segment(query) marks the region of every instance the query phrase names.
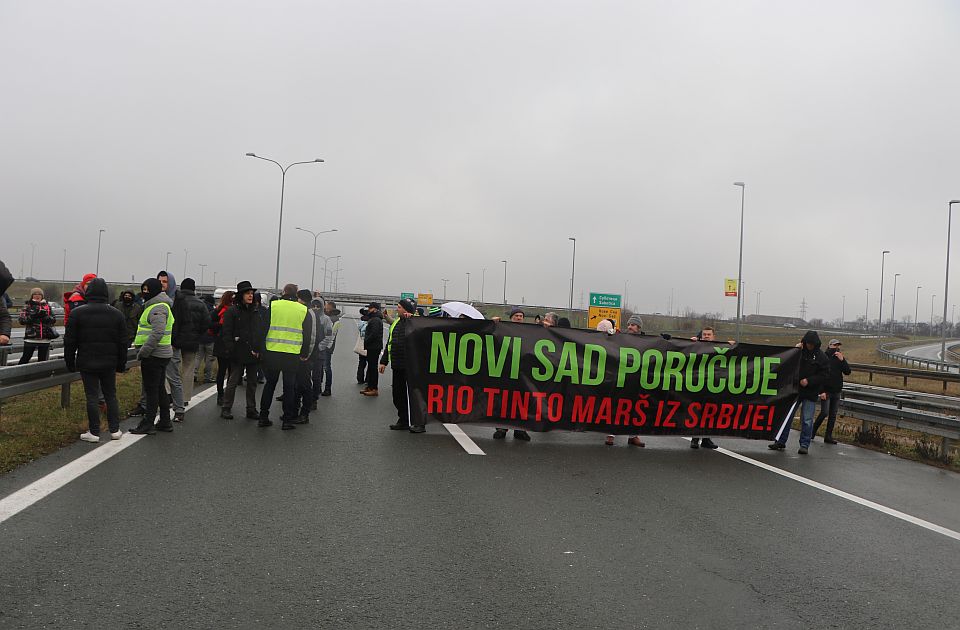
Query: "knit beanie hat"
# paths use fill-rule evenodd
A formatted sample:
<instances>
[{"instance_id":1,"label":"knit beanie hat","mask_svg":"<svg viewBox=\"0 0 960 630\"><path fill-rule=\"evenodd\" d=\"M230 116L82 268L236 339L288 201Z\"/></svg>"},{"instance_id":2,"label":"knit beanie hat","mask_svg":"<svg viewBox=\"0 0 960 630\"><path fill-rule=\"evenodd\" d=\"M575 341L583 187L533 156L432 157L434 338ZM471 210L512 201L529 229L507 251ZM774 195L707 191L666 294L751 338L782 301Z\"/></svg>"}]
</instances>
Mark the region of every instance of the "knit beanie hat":
<instances>
[{"instance_id":1,"label":"knit beanie hat","mask_svg":"<svg viewBox=\"0 0 960 630\"><path fill-rule=\"evenodd\" d=\"M194 291L196 288L195 280L191 278L185 278L180 284L180 288L187 290Z\"/></svg>"},{"instance_id":2,"label":"knit beanie hat","mask_svg":"<svg viewBox=\"0 0 960 630\"><path fill-rule=\"evenodd\" d=\"M627 321L627 325L634 324L638 326L642 330L643 324L642 318L637 314L633 314Z\"/></svg>"},{"instance_id":3,"label":"knit beanie hat","mask_svg":"<svg viewBox=\"0 0 960 630\"><path fill-rule=\"evenodd\" d=\"M417 307L416 302L408 298L404 298L398 301L398 305L402 308L408 313L413 314L417 314Z\"/></svg>"},{"instance_id":4,"label":"knit beanie hat","mask_svg":"<svg viewBox=\"0 0 960 630\"><path fill-rule=\"evenodd\" d=\"M160 282L157 278L148 278L142 283L141 287L145 294L147 300L152 299L162 292L162 286Z\"/></svg>"}]
</instances>

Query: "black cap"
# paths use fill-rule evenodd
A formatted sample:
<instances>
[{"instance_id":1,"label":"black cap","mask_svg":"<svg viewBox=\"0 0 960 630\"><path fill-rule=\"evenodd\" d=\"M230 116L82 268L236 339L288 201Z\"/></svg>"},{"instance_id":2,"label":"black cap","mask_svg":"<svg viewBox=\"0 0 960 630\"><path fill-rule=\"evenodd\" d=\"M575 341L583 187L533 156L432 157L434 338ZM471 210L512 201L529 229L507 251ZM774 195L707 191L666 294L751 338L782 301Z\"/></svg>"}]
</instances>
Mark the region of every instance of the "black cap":
<instances>
[{"instance_id":1,"label":"black cap","mask_svg":"<svg viewBox=\"0 0 960 630\"><path fill-rule=\"evenodd\" d=\"M382 309L380 303L376 302L372 302L370 303L369 303L367 308L374 308L378 310Z\"/></svg>"}]
</instances>

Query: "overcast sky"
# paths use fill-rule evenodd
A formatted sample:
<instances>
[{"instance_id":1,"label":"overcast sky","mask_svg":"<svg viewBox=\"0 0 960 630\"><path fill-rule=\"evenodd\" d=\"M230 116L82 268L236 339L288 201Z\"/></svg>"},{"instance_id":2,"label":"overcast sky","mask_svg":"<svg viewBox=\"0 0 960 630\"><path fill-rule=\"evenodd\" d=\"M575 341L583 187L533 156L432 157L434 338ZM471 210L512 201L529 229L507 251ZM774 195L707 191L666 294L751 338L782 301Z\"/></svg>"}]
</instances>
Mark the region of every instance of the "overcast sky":
<instances>
[{"instance_id":1,"label":"overcast sky","mask_svg":"<svg viewBox=\"0 0 960 630\"><path fill-rule=\"evenodd\" d=\"M3 259L15 273L30 271L31 242L37 244L33 275L58 280L66 247L68 277L94 270L99 228L104 228L100 275L118 281L155 275L169 250L171 271L186 274L230 285L243 278L268 287L274 278L280 187L278 167L243 155L251 151L284 163L321 158L326 162L292 167L287 175L281 280L309 284L313 238L293 228L339 229L318 239L322 256L342 256L341 287L369 292L431 291L464 298L469 271L472 298L502 299L504 259L508 260L507 301L565 306L569 292L572 236L577 238L576 304L582 291L622 293L628 281L629 303L644 312L667 311L673 291L675 306L734 314L735 298L723 298L723 279L737 274L741 180L746 183L743 271L749 313L760 289L762 313L796 315L805 297L808 317L837 318L845 294L847 320L863 314L869 288L871 319L878 311L881 251L888 248L884 309L888 317L894 272L898 278L897 316L913 315L918 284L921 320L929 319L931 293L942 310L947 203L960 195L960 2L885 2L601 2L522 1L342 2L168 2L8 0L0 4L0 197ZM960 304L960 249L955 249L951 302Z\"/></svg>"}]
</instances>

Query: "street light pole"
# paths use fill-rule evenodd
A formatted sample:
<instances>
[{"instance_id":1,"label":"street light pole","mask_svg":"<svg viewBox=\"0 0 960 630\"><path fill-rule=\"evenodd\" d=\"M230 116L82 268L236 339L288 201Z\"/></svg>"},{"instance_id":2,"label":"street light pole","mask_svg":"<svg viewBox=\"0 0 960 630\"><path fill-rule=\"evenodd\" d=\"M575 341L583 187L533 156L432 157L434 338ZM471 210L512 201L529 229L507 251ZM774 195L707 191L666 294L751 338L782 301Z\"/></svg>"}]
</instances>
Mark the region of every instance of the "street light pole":
<instances>
[{"instance_id":1,"label":"street light pole","mask_svg":"<svg viewBox=\"0 0 960 630\"><path fill-rule=\"evenodd\" d=\"M61 289L61 293L65 293L65 271L66 263L67 251L64 247L63 252L63 265L62 270Z\"/></svg>"},{"instance_id":2,"label":"street light pole","mask_svg":"<svg viewBox=\"0 0 960 630\"><path fill-rule=\"evenodd\" d=\"M172 252L168 251L166 253L164 268L164 272L165 271L169 269L169 256L170 256Z\"/></svg>"},{"instance_id":3,"label":"street light pole","mask_svg":"<svg viewBox=\"0 0 960 630\"><path fill-rule=\"evenodd\" d=\"M878 337L880 336L882 329L882 312L883 296L884 274L885 256L890 253L890 250L883 250L882 253L880 293L878 315Z\"/></svg>"},{"instance_id":4,"label":"street light pole","mask_svg":"<svg viewBox=\"0 0 960 630\"><path fill-rule=\"evenodd\" d=\"M945 288L944 299L943 320L941 346L941 360L946 361L946 324L949 282L949 265L950 243L952 215L952 206L955 204L960 204L960 200L951 200L948 204L948 221L947 244L946 254L945 277Z\"/></svg>"},{"instance_id":5,"label":"street light pole","mask_svg":"<svg viewBox=\"0 0 960 630\"><path fill-rule=\"evenodd\" d=\"M97 260L96 263L95 273L99 278L99 266L101 249L102 235L106 230L104 229L99 229L98 238Z\"/></svg>"},{"instance_id":6,"label":"street light pole","mask_svg":"<svg viewBox=\"0 0 960 630\"><path fill-rule=\"evenodd\" d=\"M35 277L34 273L34 269L35 251L37 247L37 243L30 243L31 247L31 253L30 276Z\"/></svg>"},{"instance_id":7,"label":"street light pole","mask_svg":"<svg viewBox=\"0 0 960 630\"><path fill-rule=\"evenodd\" d=\"M184 269L182 278L186 278L187 276L187 268L188 250L184 248Z\"/></svg>"},{"instance_id":8,"label":"street light pole","mask_svg":"<svg viewBox=\"0 0 960 630\"><path fill-rule=\"evenodd\" d=\"M843 294L842 299L841 325L840 328L843 329L845 325L845 294L844 296Z\"/></svg>"},{"instance_id":9,"label":"street light pole","mask_svg":"<svg viewBox=\"0 0 960 630\"><path fill-rule=\"evenodd\" d=\"M915 310L914 327L914 331L915 337L918 333L918 324L919 302L919 292L922 286L918 285L916 288L916 301Z\"/></svg>"},{"instance_id":10,"label":"street light pole","mask_svg":"<svg viewBox=\"0 0 960 630\"><path fill-rule=\"evenodd\" d=\"M486 268L482 268L481 288L481 292L480 301L482 304L484 301L485 277L485 274Z\"/></svg>"},{"instance_id":11,"label":"street light pole","mask_svg":"<svg viewBox=\"0 0 960 630\"><path fill-rule=\"evenodd\" d=\"M443 299L446 300L447 298L447 283L450 281L447 279L440 279L443 283Z\"/></svg>"},{"instance_id":12,"label":"street light pole","mask_svg":"<svg viewBox=\"0 0 960 630\"><path fill-rule=\"evenodd\" d=\"M894 277L894 284L892 298L891 310L890 327L891 333L895 332L896 323L895 314L896 293L897 289L897 278L903 274L896 273Z\"/></svg>"},{"instance_id":13,"label":"street light pole","mask_svg":"<svg viewBox=\"0 0 960 630\"><path fill-rule=\"evenodd\" d=\"M200 264L197 266L199 266L201 270L201 274L200 285L202 287L204 283L204 275L205 267L209 265L205 264Z\"/></svg>"},{"instance_id":14,"label":"street light pole","mask_svg":"<svg viewBox=\"0 0 960 630\"><path fill-rule=\"evenodd\" d=\"M325 161L319 158L309 161L294 162L284 167L278 162L274 160L256 155L255 153L250 152L245 155L276 164L281 170L282 175L281 186L281 192L279 216L278 227L278 236L277 257L275 279L275 289L279 289L279 272L281 247L283 204L284 200L285 182L285 176L288 169L295 165L301 164L322 163Z\"/></svg>"},{"instance_id":15,"label":"street light pole","mask_svg":"<svg viewBox=\"0 0 960 630\"><path fill-rule=\"evenodd\" d=\"M506 305L507 303L506 295L507 277L507 260L500 261L504 264L504 271L503 294L503 304Z\"/></svg>"},{"instance_id":16,"label":"street light pole","mask_svg":"<svg viewBox=\"0 0 960 630\"><path fill-rule=\"evenodd\" d=\"M741 322L743 294L742 287L742 264L743 244L744 222L745 182L734 182L734 186L740 187L741 191L740 237L739 250L738 273L737 296L737 315L736 342L739 343L741 339Z\"/></svg>"},{"instance_id":17,"label":"street light pole","mask_svg":"<svg viewBox=\"0 0 960 630\"><path fill-rule=\"evenodd\" d=\"M936 295L935 294L931 296L930 322L930 327L931 333L931 337L933 333L934 319L934 310L933 312L935 300Z\"/></svg>"},{"instance_id":18,"label":"street light pole","mask_svg":"<svg viewBox=\"0 0 960 630\"><path fill-rule=\"evenodd\" d=\"M296 230L303 231L312 235L314 239L313 248L313 253L311 275L310 290L315 291L315 265L317 256L316 249L317 239L319 235L338 231L337 229L333 229L316 232L300 227L295 227Z\"/></svg>"},{"instance_id":19,"label":"street light pole","mask_svg":"<svg viewBox=\"0 0 960 630\"><path fill-rule=\"evenodd\" d=\"M467 298L466 302L469 303L470 299L470 272L466 272L467 280Z\"/></svg>"},{"instance_id":20,"label":"street light pole","mask_svg":"<svg viewBox=\"0 0 960 630\"><path fill-rule=\"evenodd\" d=\"M575 280L575 270L576 248L576 238L572 237L568 237L568 240L572 241L573 245L572 264L570 286L569 303L568 307L571 311L573 307L574 284Z\"/></svg>"},{"instance_id":21,"label":"street light pole","mask_svg":"<svg viewBox=\"0 0 960 630\"><path fill-rule=\"evenodd\" d=\"M869 288L866 289L865 321L865 325L864 330L867 331L870 329L869 322L868 314L869 304Z\"/></svg>"}]
</instances>

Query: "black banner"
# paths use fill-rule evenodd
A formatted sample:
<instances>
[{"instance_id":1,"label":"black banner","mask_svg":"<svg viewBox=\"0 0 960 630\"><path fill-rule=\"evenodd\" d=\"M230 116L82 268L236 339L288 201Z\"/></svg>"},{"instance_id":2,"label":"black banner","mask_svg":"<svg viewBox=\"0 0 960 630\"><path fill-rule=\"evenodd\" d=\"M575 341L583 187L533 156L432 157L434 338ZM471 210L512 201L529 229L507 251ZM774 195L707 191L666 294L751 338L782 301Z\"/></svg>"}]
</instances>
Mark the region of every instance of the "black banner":
<instances>
[{"instance_id":1,"label":"black banner","mask_svg":"<svg viewBox=\"0 0 960 630\"><path fill-rule=\"evenodd\" d=\"M417 318L406 320L406 365L412 422L488 423L534 431L563 430L646 435L731 436L772 440L783 422L792 415L798 392L799 350L795 348L663 338L659 336L620 334L611 336L600 332L484 320Z\"/></svg>"}]
</instances>

